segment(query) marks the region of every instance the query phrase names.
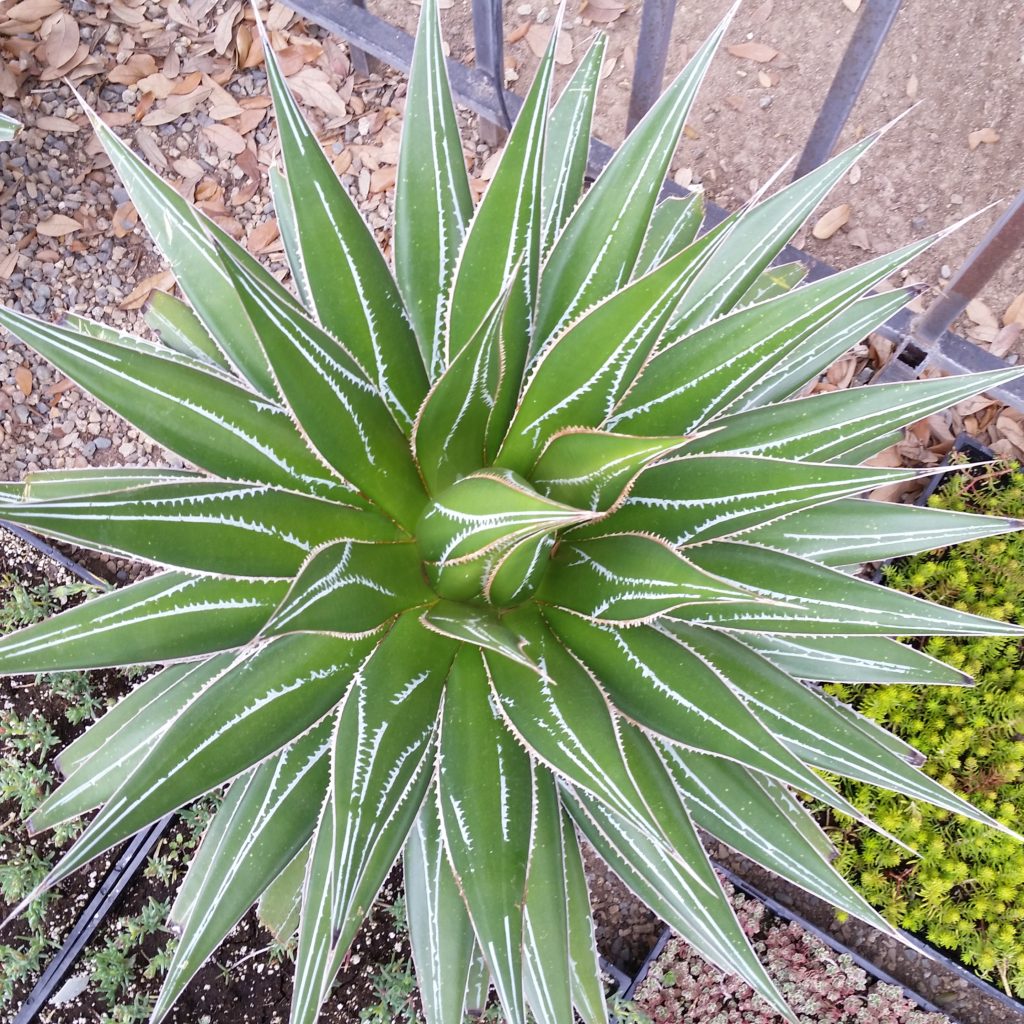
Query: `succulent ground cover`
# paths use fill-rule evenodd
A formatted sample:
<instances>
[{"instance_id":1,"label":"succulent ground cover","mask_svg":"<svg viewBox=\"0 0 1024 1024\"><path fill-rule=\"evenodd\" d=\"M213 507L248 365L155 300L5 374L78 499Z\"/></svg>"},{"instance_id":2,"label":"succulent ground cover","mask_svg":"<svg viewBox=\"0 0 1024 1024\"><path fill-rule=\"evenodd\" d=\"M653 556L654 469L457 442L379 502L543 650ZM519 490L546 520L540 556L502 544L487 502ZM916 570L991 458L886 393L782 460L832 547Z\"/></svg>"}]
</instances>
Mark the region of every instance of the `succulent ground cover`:
<instances>
[{"instance_id":1,"label":"succulent ground cover","mask_svg":"<svg viewBox=\"0 0 1024 1024\"><path fill-rule=\"evenodd\" d=\"M859 809L889 830L896 841L861 832L848 821L829 830L840 851L836 865L890 921L918 934L957 957L977 973L998 983L1009 994L1024 996L1024 853L1019 845L925 804L909 805L892 794L846 782L841 789ZM1010 638L929 638L922 650L975 678L975 686L921 690L905 687L833 688L835 694L912 745L925 756L924 771L987 812L1007 823L1017 822L1024 799L1024 659L1020 643ZM885 572L888 585L957 608L1018 623L1024 619L1024 544L1019 533L901 560ZM1017 465L1002 463L990 470L954 476L928 503L935 509L1024 517L1024 477Z\"/></svg>"},{"instance_id":2,"label":"succulent ground cover","mask_svg":"<svg viewBox=\"0 0 1024 1024\"><path fill-rule=\"evenodd\" d=\"M823 768L1010 830L912 767L909 747L797 681L954 683L963 674L887 638L892 634L1024 635L1023 629L879 588L841 571L851 563L1016 530L1016 521L865 503L854 495L915 473L863 465L903 426L1021 373L1011 370L791 399L834 359L908 299L908 292L868 293L939 236L805 286L798 266L770 267L784 244L879 136L875 133L808 176L702 233L700 197L658 203L659 190L690 105L728 21L697 52L589 190L582 187L603 42L598 41L550 112L554 50L549 48L488 189L474 210L447 84L434 4L424 3L398 168L392 268L337 179L265 44L283 157L272 182L294 293L146 167L93 111L92 124L188 300L156 299L152 342L70 314L59 324L0 310L0 324L195 469L40 472L4 486L1 516L62 539L154 563L161 572L0 641L0 672L15 673L154 661L164 666L58 757L65 780L30 816L33 829L51 828L100 808L44 886L60 881L161 815L227 783L229 788L170 910L178 940L153 1017L159 1021L253 902L281 941L298 934L292 1021L315 1021L379 888L402 856L412 946L426 1020L446 1024L483 1005L492 984L510 1024L606 1019L580 848L585 838L624 881L712 962L742 977L782 1015L795 1018L746 940L698 839L699 827L841 908L886 926L826 862L827 844L791 790L857 817L856 809L815 772Z\"/></svg>"},{"instance_id":3,"label":"succulent ground cover","mask_svg":"<svg viewBox=\"0 0 1024 1024\"><path fill-rule=\"evenodd\" d=\"M950 1024L946 1015L922 1011L898 988L870 977L845 954L836 952L794 922L782 921L759 901L738 893L726 881L725 885L744 930L802 1024ZM655 1024L776 1024L781 1020L776 1011L742 982L715 971L678 936L672 936L635 991L634 1006Z\"/></svg>"}]
</instances>

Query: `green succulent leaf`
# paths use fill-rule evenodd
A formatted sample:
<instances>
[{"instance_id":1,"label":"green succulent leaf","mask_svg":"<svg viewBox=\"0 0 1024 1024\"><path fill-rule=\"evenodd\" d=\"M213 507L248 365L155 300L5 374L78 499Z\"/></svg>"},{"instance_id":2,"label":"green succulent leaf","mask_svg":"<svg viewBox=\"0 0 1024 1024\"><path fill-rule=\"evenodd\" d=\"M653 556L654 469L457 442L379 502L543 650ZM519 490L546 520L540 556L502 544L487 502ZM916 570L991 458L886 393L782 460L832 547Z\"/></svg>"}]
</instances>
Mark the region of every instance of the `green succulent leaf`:
<instances>
[{"instance_id":1,"label":"green succulent leaf","mask_svg":"<svg viewBox=\"0 0 1024 1024\"><path fill-rule=\"evenodd\" d=\"M752 543L784 552L828 566L850 566L896 558L936 548L1016 531L1023 525L1017 520L853 498L849 498L804 510L746 532L744 539Z\"/></svg>"},{"instance_id":2,"label":"green succulent leaf","mask_svg":"<svg viewBox=\"0 0 1024 1024\"><path fill-rule=\"evenodd\" d=\"M473 210L466 167L448 84L436 0L426 0L422 7L421 26L414 49L397 174L395 201L394 255L396 274L430 379L435 379L446 367L442 343L446 328L445 315L454 269Z\"/></svg>"},{"instance_id":3,"label":"green succulent leaf","mask_svg":"<svg viewBox=\"0 0 1024 1024\"><path fill-rule=\"evenodd\" d=\"M146 322L168 348L195 359L206 361L226 372L231 373L230 364L199 319L188 304L163 291L156 290L151 293L145 313Z\"/></svg>"},{"instance_id":4,"label":"green succulent leaf","mask_svg":"<svg viewBox=\"0 0 1024 1024\"><path fill-rule=\"evenodd\" d=\"M424 630L414 613L403 615L366 658L336 713L330 753L330 782L312 844L304 887L291 1020L315 1022L350 944L399 853L418 814L430 782L442 690L455 647L451 641Z\"/></svg>"},{"instance_id":5,"label":"green succulent leaf","mask_svg":"<svg viewBox=\"0 0 1024 1024\"><path fill-rule=\"evenodd\" d=\"M645 467L688 443L687 439L680 437L657 438L632 436L582 428L569 428L552 437L531 472L531 483L543 494L562 502L593 511L607 512L620 502L633 482Z\"/></svg>"},{"instance_id":6,"label":"green succulent leaf","mask_svg":"<svg viewBox=\"0 0 1024 1024\"><path fill-rule=\"evenodd\" d=\"M341 480L331 474L309 450L302 436L284 410L259 397L243 385L230 383L214 367L205 367L167 350L150 352L40 321L6 309L0 309L0 323L104 404L133 423L161 445L208 472L230 480L249 480L335 496L344 489Z\"/></svg>"},{"instance_id":7,"label":"green succulent leaf","mask_svg":"<svg viewBox=\"0 0 1024 1024\"><path fill-rule=\"evenodd\" d=\"M950 609L842 573L793 556L744 543L724 542L711 546L694 547L687 552L692 561L707 572L719 575L749 592L760 603L748 605L734 603L688 608L686 619L692 623L728 629L802 635L830 634L851 635L1001 635L1024 636L1024 627Z\"/></svg>"},{"instance_id":8,"label":"green succulent leaf","mask_svg":"<svg viewBox=\"0 0 1024 1024\"><path fill-rule=\"evenodd\" d=\"M0 113L0 142L7 142L13 140L20 132L23 126L16 119Z\"/></svg>"},{"instance_id":9,"label":"green succulent leaf","mask_svg":"<svg viewBox=\"0 0 1024 1024\"><path fill-rule=\"evenodd\" d=\"M442 838L436 791L430 790L406 844L403 861L403 873L410 928L410 942L417 973L421 1001L426 1024L443 1024L463 1018L464 1010L481 1004L469 1001L470 972L476 948L474 932L448 859Z\"/></svg>"},{"instance_id":10,"label":"green succulent leaf","mask_svg":"<svg viewBox=\"0 0 1024 1024\"><path fill-rule=\"evenodd\" d=\"M592 118L607 42L605 34L598 34L566 85L552 111L548 124L542 183L542 211L544 230L542 249L546 253L583 195L584 180L589 154Z\"/></svg>"},{"instance_id":11,"label":"green succulent leaf","mask_svg":"<svg viewBox=\"0 0 1024 1024\"><path fill-rule=\"evenodd\" d=\"M796 1020L753 952L707 859L701 836L726 844L847 913L882 922L830 864L836 852L804 808L809 796L914 854L887 810L871 823L835 776L972 819L979 843L1000 818L1003 844L1012 843L1009 811L967 804L920 768L912 745L825 694L816 682L965 685L969 677L894 636L1024 637L1010 601L993 620L868 583L856 565L974 539L997 548L1020 521L867 501L862 494L941 471L861 466L920 418L1018 377L1019 369L806 395L827 367L904 305L914 290L870 293L946 232L807 284L804 263L783 263L785 244L881 133L877 131L766 200L778 177L711 228L700 195L658 200L695 92L737 4L588 188L586 172L605 43L599 36L551 109L557 27L492 177L475 210L434 0L425 0L402 122L392 254L382 251L295 101L261 27L282 155L269 177L288 268L269 270L148 168L90 111L89 116L188 301L157 292L148 307L149 338L69 312L56 324L0 309L3 326L171 455L178 469L101 467L31 473L0 485L0 520L158 566L160 572L0 638L0 674L20 674L155 662L159 667L57 757L65 781L42 800L29 823L38 830L90 812L94 818L44 885L60 880L150 822L219 786L227 790L170 912L179 941L153 1015L156 1024L250 905L280 943L298 942L290 1024L315 1024L356 935L399 856L403 861L412 946L426 1024L454 1024L489 1007L493 983L505 1024L608 1024L581 842L706 958L741 977L787 1020Z\"/></svg>"},{"instance_id":12,"label":"green succulent leaf","mask_svg":"<svg viewBox=\"0 0 1024 1024\"><path fill-rule=\"evenodd\" d=\"M854 452L858 462L883 449L892 431L917 421L986 390L1007 384L1024 373L1023 369L1013 368L952 377L853 388L765 406L715 419L715 430L687 444L687 453L708 452L744 453L822 462L849 459ZM844 423L842 436L837 436L835 424Z\"/></svg>"},{"instance_id":13,"label":"green succulent leaf","mask_svg":"<svg viewBox=\"0 0 1024 1024\"><path fill-rule=\"evenodd\" d=\"M296 576L287 596L264 629L265 636L307 631L353 636L372 633L403 611L429 601L434 597L425 584L414 545L410 543L383 544L359 543L345 540L328 543L312 552Z\"/></svg>"},{"instance_id":14,"label":"green succulent leaf","mask_svg":"<svg viewBox=\"0 0 1024 1024\"><path fill-rule=\"evenodd\" d=\"M646 470L634 486L620 508L607 518L577 532L580 537L622 532L653 533L678 546L726 537L803 509L919 475L914 471L799 462L756 456L738 456L722 454L694 455L679 454Z\"/></svg>"},{"instance_id":15,"label":"green succulent leaf","mask_svg":"<svg viewBox=\"0 0 1024 1024\"><path fill-rule=\"evenodd\" d=\"M259 273L267 273L248 252L212 221L202 215L140 159L103 121L97 113L82 103L91 124L149 232L170 264L176 280L221 352L253 388L265 397L273 396L273 384L257 336L244 315L240 297L224 270L218 252L218 246Z\"/></svg>"},{"instance_id":16,"label":"green succulent leaf","mask_svg":"<svg viewBox=\"0 0 1024 1024\"><path fill-rule=\"evenodd\" d=\"M660 201L653 212L634 273L636 277L642 276L680 253L696 240L704 215L703 193L695 192L682 197L670 196Z\"/></svg>"},{"instance_id":17,"label":"green succulent leaf","mask_svg":"<svg viewBox=\"0 0 1024 1024\"><path fill-rule=\"evenodd\" d=\"M633 130L573 212L554 245L545 266L538 307L535 334L538 346L572 322L583 310L621 288L634 269L663 182L689 110L720 41L738 7L738 2ZM578 259L581 252L589 253L587 261Z\"/></svg>"},{"instance_id":18,"label":"green succulent leaf","mask_svg":"<svg viewBox=\"0 0 1024 1024\"><path fill-rule=\"evenodd\" d=\"M426 375L398 289L376 240L338 178L292 96L264 32L263 38L267 75L277 115L283 166L283 186L288 192L303 275L317 319L326 332L339 339L356 360L400 424L408 427L426 390ZM251 307L245 305L264 346L264 325L253 319ZM222 250L234 264L240 263L231 250Z\"/></svg>"},{"instance_id":19,"label":"green succulent leaf","mask_svg":"<svg viewBox=\"0 0 1024 1024\"><path fill-rule=\"evenodd\" d=\"M0 674L15 674L134 665L152 660L167 663L240 647L255 637L286 593L287 582L272 580L235 580L212 577L198 577L169 571L101 596L61 614L0 638Z\"/></svg>"},{"instance_id":20,"label":"green succulent leaf","mask_svg":"<svg viewBox=\"0 0 1024 1024\"><path fill-rule=\"evenodd\" d=\"M487 671L481 654L471 646L463 646L455 659L446 685L438 763L439 799L442 834L474 928L504 1010L511 1024L525 1024L523 969L523 927L522 908L526 892L527 870L533 814L533 764L492 707Z\"/></svg>"},{"instance_id":21,"label":"green succulent leaf","mask_svg":"<svg viewBox=\"0 0 1024 1024\"><path fill-rule=\"evenodd\" d=\"M914 648L884 636L818 636L776 635L745 631L734 634L736 638L793 677L808 680L850 683L896 683L962 685L972 680L962 673Z\"/></svg>"},{"instance_id":22,"label":"green succulent leaf","mask_svg":"<svg viewBox=\"0 0 1024 1024\"><path fill-rule=\"evenodd\" d=\"M269 578L292 578L313 548L337 538L384 542L400 539L394 524L374 513L290 491L259 485L202 481L158 484L98 495L14 504L0 503L0 516L53 537L175 568L192 569L218 574Z\"/></svg>"},{"instance_id":23,"label":"green succulent leaf","mask_svg":"<svg viewBox=\"0 0 1024 1024\"><path fill-rule=\"evenodd\" d=\"M666 613L695 602L742 600L745 596L743 592L720 581L697 568L665 541L653 536L638 534L619 534L573 544L567 539L562 543L537 593L537 600L579 613L593 622L629 624L657 619Z\"/></svg>"},{"instance_id":24,"label":"green succulent leaf","mask_svg":"<svg viewBox=\"0 0 1024 1024\"><path fill-rule=\"evenodd\" d=\"M332 725L327 719L283 751L235 779L227 793L190 866L172 910L170 920L181 925L181 932L150 1019L159 1023L190 980L257 899L305 847L316 823L314 809L322 803L328 786L328 756Z\"/></svg>"}]
</instances>

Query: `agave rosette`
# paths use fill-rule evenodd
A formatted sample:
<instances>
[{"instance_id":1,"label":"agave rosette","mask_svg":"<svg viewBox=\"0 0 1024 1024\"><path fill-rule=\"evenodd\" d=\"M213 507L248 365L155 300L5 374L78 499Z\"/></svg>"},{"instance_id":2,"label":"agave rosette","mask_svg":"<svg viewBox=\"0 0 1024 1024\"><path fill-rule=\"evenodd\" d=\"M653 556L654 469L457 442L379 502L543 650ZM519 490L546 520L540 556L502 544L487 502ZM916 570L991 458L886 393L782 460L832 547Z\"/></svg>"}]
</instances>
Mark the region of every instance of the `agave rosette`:
<instances>
[{"instance_id":1,"label":"agave rosette","mask_svg":"<svg viewBox=\"0 0 1024 1024\"><path fill-rule=\"evenodd\" d=\"M796 265L771 266L786 242L877 136L701 235L701 197L657 199L689 107L729 19L703 46L586 192L583 177L604 41L598 39L551 110L552 52L544 57L489 188L474 210L445 69L435 3L426 0L414 57L397 178L393 272L304 120L266 46L283 162L271 181L296 295L164 183L93 114L92 123L189 303L159 294L148 313L156 343L71 315L57 326L5 309L0 323L194 469L104 469L43 473L4 486L1 517L54 537L159 565L157 574L0 640L0 672L19 673L155 662L163 666L59 755L65 780L31 817L38 830L99 807L89 826L44 884L52 885L164 813L224 784L228 789L170 913L180 938L152 1019L156 1022L252 904L281 937L298 933L292 1022L314 1022L355 933L397 858L402 857L415 962L428 1024L454 1024L493 987L511 1024L606 1021L581 849L584 837L628 886L719 968L741 975L782 1013L790 1013L742 934L701 845L698 828L847 912L886 926L828 864L828 844L793 793L857 814L818 773L842 774L988 821L917 769L912 749L800 681L963 683L959 673L890 638L894 635L1024 633L1020 628L932 605L854 577L850 565L1016 529L1010 520L867 502L861 492L912 477L912 471L864 466L905 425L1014 377L1016 369L794 398L826 365L905 303L909 293L869 291L934 241L934 237L808 285Z\"/></svg>"}]
</instances>

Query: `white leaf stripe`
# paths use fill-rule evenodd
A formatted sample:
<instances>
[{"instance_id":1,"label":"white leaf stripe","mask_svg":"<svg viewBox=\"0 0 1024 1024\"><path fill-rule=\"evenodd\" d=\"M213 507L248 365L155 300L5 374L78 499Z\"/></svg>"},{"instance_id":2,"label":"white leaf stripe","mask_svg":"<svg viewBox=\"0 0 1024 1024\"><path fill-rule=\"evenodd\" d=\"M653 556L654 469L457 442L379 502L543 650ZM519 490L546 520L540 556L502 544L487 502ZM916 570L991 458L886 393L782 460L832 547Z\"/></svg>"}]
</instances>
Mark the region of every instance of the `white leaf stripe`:
<instances>
[{"instance_id":1,"label":"white leaf stripe","mask_svg":"<svg viewBox=\"0 0 1024 1024\"><path fill-rule=\"evenodd\" d=\"M611 812L589 798L566 792L565 802L578 825L616 872L641 899L697 948L702 956L727 973L739 973L780 1012L795 1023L788 1006L752 950L719 886L696 836L689 852L693 869L699 868L718 891L718 899L709 899L707 892L695 893L680 867L682 859L679 854L649 840Z\"/></svg>"},{"instance_id":2,"label":"white leaf stripe","mask_svg":"<svg viewBox=\"0 0 1024 1024\"><path fill-rule=\"evenodd\" d=\"M0 311L0 323L42 354L93 395L143 428L149 436L200 467L232 478L240 475L261 482L282 484L335 496L342 484L341 478L329 479L294 428L292 421L281 407L210 371L185 367L164 353L150 354L79 335L6 309Z\"/></svg>"},{"instance_id":3,"label":"white leaf stripe","mask_svg":"<svg viewBox=\"0 0 1024 1024\"><path fill-rule=\"evenodd\" d=\"M604 294L621 286L631 272L687 112L720 41L739 4L735 3L708 39L623 144L574 211L555 242L543 272L544 291L541 296L536 329L537 341L541 344L557 333L594 300L599 279L605 279ZM578 257L582 239L598 242L588 249L589 259L581 262Z\"/></svg>"},{"instance_id":4,"label":"white leaf stripe","mask_svg":"<svg viewBox=\"0 0 1024 1024\"><path fill-rule=\"evenodd\" d=\"M110 469L84 469L39 471L27 473L19 486L21 490L16 496L23 501L43 501L89 494L94 495L127 490L140 486L212 479L202 474L189 470L118 468Z\"/></svg>"},{"instance_id":5,"label":"white leaf stripe","mask_svg":"<svg viewBox=\"0 0 1024 1024\"><path fill-rule=\"evenodd\" d=\"M875 562L1015 531L1024 524L1019 520L854 498L848 498L800 511L743 534L746 541L832 566L858 565L867 561Z\"/></svg>"},{"instance_id":6,"label":"white leaf stripe","mask_svg":"<svg viewBox=\"0 0 1024 1024\"><path fill-rule=\"evenodd\" d=\"M209 681L168 724L167 731L89 825L83 835L42 884L48 888L141 827L265 759L315 725L344 691L367 644L322 637L283 638L256 643L251 649L240 652L229 667Z\"/></svg>"},{"instance_id":7,"label":"white leaf stripe","mask_svg":"<svg viewBox=\"0 0 1024 1024\"><path fill-rule=\"evenodd\" d=\"M426 384L417 356L416 343L394 281L373 236L360 213L340 183L291 94L275 58L261 21L257 19L267 57L266 65L282 140L282 154L285 167L284 182L291 195L300 250L319 320L329 331L344 329L348 342L401 426L409 427Z\"/></svg>"},{"instance_id":8,"label":"white leaf stripe","mask_svg":"<svg viewBox=\"0 0 1024 1024\"><path fill-rule=\"evenodd\" d=\"M860 340L875 330L908 302L915 293L909 289L897 289L891 292L869 295L854 302L801 342L774 366L766 368L760 379L739 398L724 409L722 414L732 414L790 397L812 381L836 359Z\"/></svg>"},{"instance_id":9,"label":"white leaf stripe","mask_svg":"<svg viewBox=\"0 0 1024 1024\"><path fill-rule=\"evenodd\" d=\"M101 596L60 615L0 639L0 673L12 674L68 668L99 668L156 661L164 664L235 647L253 638L284 595L286 584L280 581L232 580L167 572Z\"/></svg>"},{"instance_id":10,"label":"white leaf stripe","mask_svg":"<svg viewBox=\"0 0 1024 1024\"><path fill-rule=\"evenodd\" d=\"M916 421L974 395L1005 384L1024 374L1024 367L930 380L873 385L796 399L714 420L719 430L693 442L691 451L724 451L824 461L836 459L874 441L894 429ZM836 424L842 424L841 435L837 435Z\"/></svg>"},{"instance_id":11,"label":"white leaf stripe","mask_svg":"<svg viewBox=\"0 0 1024 1024\"><path fill-rule=\"evenodd\" d=\"M251 260L247 253L217 225L194 209L130 150L88 105L78 99L122 180L129 189L148 229L161 250L171 261L177 281L188 295L205 326L229 361L264 395L272 395L272 387L256 339L245 331L233 290L214 248L213 239L240 257Z\"/></svg>"},{"instance_id":12,"label":"white leaf stripe","mask_svg":"<svg viewBox=\"0 0 1024 1024\"><path fill-rule=\"evenodd\" d=\"M65 781L30 815L29 826L33 832L47 829L91 810L107 800L117 791L127 774L139 764L165 733L174 719L197 694L232 664L232 654L223 654L202 662L165 669L174 673L172 685L165 688L159 674L137 691L139 700L130 702L135 713L111 733L105 727L102 746L83 761L72 747L64 753L72 755L63 762L70 770ZM124 701L114 709L124 708Z\"/></svg>"},{"instance_id":13,"label":"white leaf stripe","mask_svg":"<svg viewBox=\"0 0 1024 1024\"><path fill-rule=\"evenodd\" d=\"M835 636L801 637L742 632L730 635L790 675L798 679L859 683L901 683L963 685L971 683L971 678L935 658L890 638L866 636L848 637Z\"/></svg>"}]
</instances>

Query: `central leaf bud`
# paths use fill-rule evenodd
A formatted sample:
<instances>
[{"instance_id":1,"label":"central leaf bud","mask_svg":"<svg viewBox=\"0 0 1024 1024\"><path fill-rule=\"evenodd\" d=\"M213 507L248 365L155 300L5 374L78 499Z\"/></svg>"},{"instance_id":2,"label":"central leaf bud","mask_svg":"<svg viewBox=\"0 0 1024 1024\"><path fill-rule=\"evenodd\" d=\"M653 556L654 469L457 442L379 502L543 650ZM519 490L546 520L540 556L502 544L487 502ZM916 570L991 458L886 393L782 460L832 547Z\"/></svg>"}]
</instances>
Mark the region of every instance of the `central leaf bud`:
<instances>
[{"instance_id":1,"label":"central leaf bud","mask_svg":"<svg viewBox=\"0 0 1024 1024\"><path fill-rule=\"evenodd\" d=\"M449 600L505 607L519 604L535 592L545 572L557 531L595 518L595 513L574 508L538 494L526 480L511 471L493 468L467 475L438 495L424 510L417 528L417 542L429 583L438 595Z\"/></svg>"}]
</instances>

